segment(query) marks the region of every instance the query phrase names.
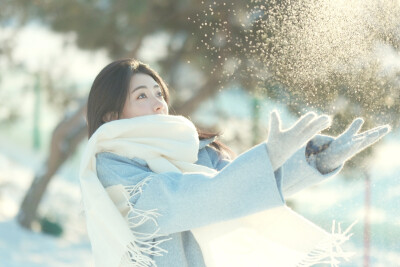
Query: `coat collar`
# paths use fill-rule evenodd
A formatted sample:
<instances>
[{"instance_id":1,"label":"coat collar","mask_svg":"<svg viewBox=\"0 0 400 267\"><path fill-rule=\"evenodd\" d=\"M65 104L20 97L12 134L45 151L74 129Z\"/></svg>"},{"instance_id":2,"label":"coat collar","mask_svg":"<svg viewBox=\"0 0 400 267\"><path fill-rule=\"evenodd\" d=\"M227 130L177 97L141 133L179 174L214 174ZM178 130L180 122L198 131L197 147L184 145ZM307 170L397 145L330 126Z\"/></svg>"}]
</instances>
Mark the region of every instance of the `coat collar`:
<instances>
[{"instance_id":1,"label":"coat collar","mask_svg":"<svg viewBox=\"0 0 400 267\"><path fill-rule=\"evenodd\" d=\"M199 150L202 149L214 141L215 141L216 137L211 137L213 138L204 139L199 141Z\"/></svg>"}]
</instances>

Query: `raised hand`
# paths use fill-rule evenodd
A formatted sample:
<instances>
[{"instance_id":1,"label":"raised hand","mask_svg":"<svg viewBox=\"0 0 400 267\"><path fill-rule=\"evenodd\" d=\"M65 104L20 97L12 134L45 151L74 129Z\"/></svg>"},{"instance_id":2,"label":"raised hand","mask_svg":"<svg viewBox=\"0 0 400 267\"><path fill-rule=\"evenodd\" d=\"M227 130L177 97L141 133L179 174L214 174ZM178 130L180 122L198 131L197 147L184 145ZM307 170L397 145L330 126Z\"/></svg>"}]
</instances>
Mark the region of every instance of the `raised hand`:
<instances>
[{"instance_id":1,"label":"raised hand","mask_svg":"<svg viewBox=\"0 0 400 267\"><path fill-rule=\"evenodd\" d=\"M327 173L335 169L361 151L379 140L385 135L390 132L390 126L388 125L379 126L370 130L357 134L364 122L363 118L356 118L345 132L331 142L327 149L317 154L316 159L316 166L321 173Z\"/></svg>"},{"instance_id":2,"label":"raised hand","mask_svg":"<svg viewBox=\"0 0 400 267\"><path fill-rule=\"evenodd\" d=\"M273 111L270 118L269 135L267 141L267 148L269 156L273 169L276 170L283 165L284 162L288 159L302 146L314 136L325 128L329 127L331 123L331 119L327 115L318 116L311 111L302 117L291 127L285 130L281 130L281 124L279 115L277 111Z\"/></svg>"}]
</instances>

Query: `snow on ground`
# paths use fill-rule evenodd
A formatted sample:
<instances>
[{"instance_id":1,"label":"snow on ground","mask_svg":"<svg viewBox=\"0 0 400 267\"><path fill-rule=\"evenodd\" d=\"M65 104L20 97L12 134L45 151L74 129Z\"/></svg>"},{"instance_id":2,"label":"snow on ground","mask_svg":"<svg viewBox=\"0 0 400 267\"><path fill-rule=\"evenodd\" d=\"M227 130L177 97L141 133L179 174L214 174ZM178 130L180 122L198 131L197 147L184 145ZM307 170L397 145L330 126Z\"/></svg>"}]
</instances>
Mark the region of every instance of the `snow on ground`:
<instances>
[{"instance_id":1,"label":"snow on ground","mask_svg":"<svg viewBox=\"0 0 400 267\"><path fill-rule=\"evenodd\" d=\"M19 204L31 182L34 173L31 169L16 163L11 160L3 154L0 154L0 266L11 267L68 267L75 266L80 267L93 266L89 242L87 236L80 200L80 193L78 185L64 180L56 176L51 182L46 195L41 206L41 211L45 214L51 214L61 220L64 227L64 234L59 238L50 235L29 231L19 226L15 218L19 208Z\"/></svg>"}]
</instances>

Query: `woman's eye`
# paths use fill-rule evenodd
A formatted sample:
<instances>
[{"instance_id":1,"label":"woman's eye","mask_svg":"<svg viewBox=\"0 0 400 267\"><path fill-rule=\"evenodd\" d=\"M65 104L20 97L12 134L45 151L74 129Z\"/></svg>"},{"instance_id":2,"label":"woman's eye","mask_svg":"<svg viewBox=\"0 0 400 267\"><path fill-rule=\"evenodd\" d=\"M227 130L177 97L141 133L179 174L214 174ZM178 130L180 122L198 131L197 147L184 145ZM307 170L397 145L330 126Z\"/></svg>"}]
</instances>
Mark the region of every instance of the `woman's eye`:
<instances>
[{"instance_id":1,"label":"woman's eye","mask_svg":"<svg viewBox=\"0 0 400 267\"><path fill-rule=\"evenodd\" d=\"M163 97L163 94L160 90L157 94L158 97Z\"/></svg>"},{"instance_id":2,"label":"woman's eye","mask_svg":"<svg viewBox=\"0 0 400 267\"><path fill-rule=\"evenodd\" d=\"M147 98L145 97L147 96L143 93L139 95L138 98L139 99Z\"/></svg>"}]
</instances>

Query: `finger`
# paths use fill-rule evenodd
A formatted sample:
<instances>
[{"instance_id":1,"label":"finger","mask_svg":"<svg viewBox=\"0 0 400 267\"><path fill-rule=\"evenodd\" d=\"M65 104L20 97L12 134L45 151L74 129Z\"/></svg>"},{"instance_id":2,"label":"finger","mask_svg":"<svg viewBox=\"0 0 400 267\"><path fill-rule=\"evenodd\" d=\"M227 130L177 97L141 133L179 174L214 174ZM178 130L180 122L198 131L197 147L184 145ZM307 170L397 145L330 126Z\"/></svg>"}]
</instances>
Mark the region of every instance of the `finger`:
<instances>
[{"instance_id":1,"label":"finger","mask_svg":"<svg viewBox=\"0 0 400 267\"><path fill-rule=\"evenodd\" d=\"M352 146L356 148L360 147L363 143L365 140L360 138L361 139L356 139L352 141Z\"/></svg>"},{"instance_id":2,"label":"finger","mask_svg":"<svg viewBox=\"0 0 400 267\"><path fill-rule=\"evenodd\" d=\"M314 120L317 115L313 112L309 112L297 120L297 122L290 128L292 129L296 129L296 132L300 132L304 130L304 128L306 128L310 122Z\"/></svg>"},{"instance_id":3,"label":"finger","mask_svg":"<svg viewBox=\"0 0 400 267\"><path fill-rule=\"evenodd\" d=\"M274 109L271 113L270 118L270 134L272 134L280 131L281 130L279 113L275 110Z\"/></svg>"},{"instance_id":4,"label":"finger","mask_svg":"<svg viewBox=\"0 0 400 267\"><path fill-rule=\"evenodd\" d=\"M379 134L381 138L382 137L389 133L391 131L391 127L388 125L384 125L384 126L383 128L379 130Z\"/></svg>"},{"instance_id":5,"label":"finger","mask_svg":"<svg viewBox=\"0 0 400 267\"><path fill-rule=\"evenodd\" d=\"M299 119L296 124L292 127L295 131L293 132L297 133L301 133L305 131L307 129L311 129L309 128L313 126L311 124L317 120L320 116L319 116L313 112L308 112L308 113Z\"/></svg>"},{"instance_id":6,"label":"finger","mask_svg":"<svg viewBox=\"0 0 400 267\"><path fill-rule=\"evenodd\" d=\"M358 147L365 141L365 137L354 137L350 139L347 139L347 141L343 142L343 140L336 139L331 143L330 147L332 147L338 150L340 149L349 150L353 150Z\"/></svg>"},{"instance_id":7,"label":"finger","mask_svg":"<svg viewBox=\"0 0 400 267\"><path fill-rule=\"evenodd\" d=\"M379 129L373 132L369 132L368 135L364 135L364 140L360 146L358 152L375 143L380 140L383 136L389 132L389 128L385 127L381 129Z\"/></svg>"},{"instance_id":8,"label":"finger","mask_svg":"<svg viewBox=\"0 0 400 267\"><path fill-rule=\"evenodd\" d=\"M331 125L331 121L330 117L326 115L324 115L320 116L311 122L304 130L298 133L298 138L302 138L305 141L309 140L317 134Z\"/></svg>"},{"instance_id":9,"label":"finger","mask_svg":"<svg viewBox=\"0 0 400 267\"><path fill-rule=\"evenodd\" d=\"M365 136L355 136L353 137L352 137L351 141L354 142L363 142L365 140Z\"/></svg>"},{"instance_id":10,"label":"finger","mask_svg":"<svg viewBox=\"0 0 400 267\"><path fill-rule=\"evenodd\" d=\"M384 126L379 126L364 132L357 135L355 136L368 136L372 133L378 132L380 137L381 136L386 135L390 130L390 126L388 125L382 125Z\"/></svg>"},{"instance_id":11,"label":"finger","mask_svg":"<svg viewBox=\"0 0 400 267\"><path fill-rule=\"evenodd\" d=\"M332 121L330 117L326 115L321 115L314 120L310 122L304 130L304 132L308 132L313 135L318 133L324 129L330 126Z\"/></svg>"},{"instance_id":12,"label":"finger","mask_svg":"<svg viewBox=\"0 0 400 267\"><path fill-rule=\"evenodd\" d=\"M380 127L377 127L379 132L379 136L380 138L384 136L390 132L391 131L391 127L388 125L384 125Z\"/></svg>"},{"instance_id":13,"label":"finger","mask_svg":"<svg viewBox=\"0 0 400 267\"><path fill-rule=\"evenodd\" d=\"M356 118L348 128L342 135L351 136L355 134L360 130L362 125L363 125L364 121L362 118Z\"/></svg>"},{"instance_id":14,"label":"finger","mask_svg":"<svg viewBox=\"0 0 400 267\"><path fill-rule=\"evenodd\" d=\"M364 145L365 140L366 139L362 137L360 138L355 138L350 141L350 146L349 144L351 155L349 155L349 158L353 156L361 150L362 150L362 146Z\"/></svg>"}]
</instances>

